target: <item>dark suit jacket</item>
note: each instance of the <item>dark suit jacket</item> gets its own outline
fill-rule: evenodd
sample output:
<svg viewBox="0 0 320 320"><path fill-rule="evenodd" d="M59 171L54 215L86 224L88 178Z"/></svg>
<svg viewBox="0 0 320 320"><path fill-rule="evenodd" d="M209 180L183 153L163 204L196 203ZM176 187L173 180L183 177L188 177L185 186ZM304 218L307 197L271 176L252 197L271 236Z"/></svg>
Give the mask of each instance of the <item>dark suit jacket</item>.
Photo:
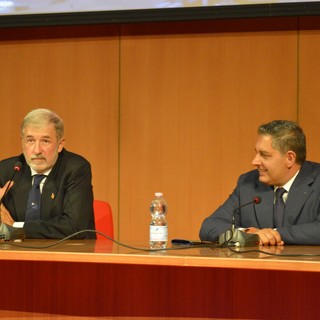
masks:
<svg viewBox="0 0 320 320"><path fill-rule="evenodd" d="M234 209L250 201L257 196L261 197L261 204L251 204L235 211L235 215L236 227L274 228L273 219L273 210L274 192L272 187L259 182L259 174L256 169L240 176L236 188L224 204L220 207L210 216L204 220L200 230L200 239L210 241L216 241L220 233L224 232L231 227ZM277 229L281 236L285 244L320 245L320 164L312 162L306 161L302 166L299 173L296 178L289 191L284 214L283 227Z"/></svg>
<svg viewBox="0 0 320 320"><path fill-rule="evenodd" d="M93 199L91 166L89 162L80 156L63 149L45 182L43 187L41 201L41 220L29 222L25 222L24 227L25 233L27 238L63 238L83 229L94 229ZM32 180L30 168L26 163L24 156L20 155L19 157L14 157L0 161L0 182L1 188L12 177L14 164L20 160L22 164L21 170L16 173L13 186L9 191L3 202L6 207L15 221L25 221L25 215L29 190L31 189L32 184ZM95 233L82 233L76 238L96 238Z"/></svg>

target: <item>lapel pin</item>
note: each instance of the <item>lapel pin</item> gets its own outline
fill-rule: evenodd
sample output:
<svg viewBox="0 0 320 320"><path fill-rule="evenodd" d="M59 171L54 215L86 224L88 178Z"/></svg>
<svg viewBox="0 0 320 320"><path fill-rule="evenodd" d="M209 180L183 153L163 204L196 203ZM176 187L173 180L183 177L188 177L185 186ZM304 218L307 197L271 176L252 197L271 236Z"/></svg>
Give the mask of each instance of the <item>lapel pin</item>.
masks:
<svg viewBox="0 0 320 320"><path fill-rule="evenodd" d="M54 193L51 194L51 199L54 199L55 197Z"/></svg>

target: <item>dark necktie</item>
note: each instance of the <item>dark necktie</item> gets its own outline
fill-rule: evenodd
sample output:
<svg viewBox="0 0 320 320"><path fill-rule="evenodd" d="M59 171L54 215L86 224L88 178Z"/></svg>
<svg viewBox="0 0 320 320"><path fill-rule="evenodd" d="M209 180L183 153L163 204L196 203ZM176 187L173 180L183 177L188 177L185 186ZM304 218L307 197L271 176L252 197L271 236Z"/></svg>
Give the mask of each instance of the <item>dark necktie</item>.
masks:
<svg viewBox="0 0 320 320"><path fill-rule="evenodd" d="M283 198L284 193L286 193L286 191L285 189L281 187L282 188L278 188L275 193L275 198L276 198L274 206L274 225L276 228L281 227L282 227L283 217L284 216L285 204Z"/></svg>
<svg viewBox="0 0 320 320"><path fill-rule="evenodd" d="M40 185L41 181L47 176L38 174L34 176L34 180L33 185L29 193L28 202L27 204L26 215L25 221L40 220L41 198Z"/></svg>

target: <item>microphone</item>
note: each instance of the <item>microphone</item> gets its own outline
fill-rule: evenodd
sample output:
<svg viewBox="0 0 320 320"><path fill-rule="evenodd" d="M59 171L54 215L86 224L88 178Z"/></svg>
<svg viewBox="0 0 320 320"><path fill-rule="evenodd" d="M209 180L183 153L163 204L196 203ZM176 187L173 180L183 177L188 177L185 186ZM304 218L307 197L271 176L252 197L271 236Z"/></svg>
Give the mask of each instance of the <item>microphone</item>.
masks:
<svg viewBox="0 0 320 320"><path fill-rule="evenodd" d="M258 244L259 242L259 236L256 234L250 234L244 231L235 228L235 215L236 211L243 207L244 207L251 204L257 204L261 203L261 198L257 196L256 196L249 202L235 208L233 212L232 223L232 227L225 232L220 234L219 237L219 243L220 245L224 245L247 246L253 246Z"/></svg>
<svg viewBox="0 0 320 320"><path fill-rule="evenodd" d="M19 241L24 240L25 236L23 228L16 228L12 226L2 224L2 220L0 215L0 239L5 240L10 240ZM7 194L9 190L9 188L17 172L19 172L22 166L22 162L18 161L14 164L13 171L13 173L6 188L4 193L0 200L0 207L3 202L3 200ZM6 227L9 231L9 235L6 235L8 232L6 232Z"/></svg>

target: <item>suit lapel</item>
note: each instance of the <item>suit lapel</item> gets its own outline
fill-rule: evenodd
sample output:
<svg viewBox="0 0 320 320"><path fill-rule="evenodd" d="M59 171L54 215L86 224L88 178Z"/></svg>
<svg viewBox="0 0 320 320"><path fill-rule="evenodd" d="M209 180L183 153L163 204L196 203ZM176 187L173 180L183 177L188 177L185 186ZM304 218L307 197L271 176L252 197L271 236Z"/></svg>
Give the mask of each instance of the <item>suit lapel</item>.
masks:
<svg viewBox="0 0 320 320"><path fill-rule="evenodd" d="M273 204L274 194L273 187L265 185L261 183L259 183L259 187L257 188L255 196L259 196L261 199L261 203L256 205L255 206L257 221L260 228L264 228L273 226Z"/></svg>
<svg viewBox="0 0 320 320"><path fill-rule="evenodd" d="M295 221L306 201L313 192L313 188L309 186L314 182L314 178L312 174L312 170L309 164L305 163L301 169L299 173L291 187L289 191L284 214L284 225L288 224L292 224L292 221Z"/></svg>
<svg viewBox="0 0 320 320"><path fill-rule="evenodd" d="M25 213L28 199L28 195L30 190L32 186L32 179L31 175L30 170L24 170L19 178L18 182L14 186L14 205L15 209L16 217L15 217L17 221L25 221Z"/></svg>
<svg viewBox="0 0 320 320"><path fill-rule="evenodd" d="M55 201L54 201L57 195L57 187L53 180L51 175L49 173L49 175L43 187L41 199L41 218L47 221L50 217L50 213Z"/></svg>

